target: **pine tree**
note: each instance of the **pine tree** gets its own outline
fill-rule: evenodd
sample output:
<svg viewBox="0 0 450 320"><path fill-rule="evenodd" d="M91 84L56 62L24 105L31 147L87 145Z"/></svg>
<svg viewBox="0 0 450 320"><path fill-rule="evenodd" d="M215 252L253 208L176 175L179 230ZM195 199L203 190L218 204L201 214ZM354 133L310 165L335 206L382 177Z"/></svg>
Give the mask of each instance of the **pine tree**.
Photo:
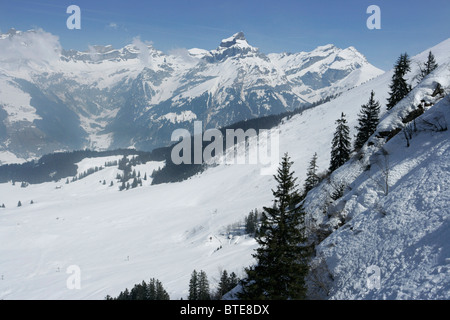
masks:
<svg viewBox="0 0 450 320"><path fill-rule="evenodd" d="M236 287L239 283L240 280L234 272L231 272L231 273L228 280L228 287L225 293L231 290Z"/></svg>
<svg viewBox="0 0 450 320"><path fill-rule="evenodd" d="M133 179L133 181L131 187L132 188L136 188L138 185L138 181L136 177Z"/></svg>
<svg viewBox="0 0 450 320"><path fill-rule="evenodd" d="M156 294L155 300L170 300L170 297L166 290L164 288L162 284L159 280L156 280L155 286Z"/></svg>
<svg viewBox="0 0 450 320"><path fill-rule="evenodd" d="M198 275L196 270L193 270L189 284L189 291L188 300L198 300Z"/></svg>
<svg viewBox="0 0 450 320"><path fill-rule="evenodd" d="M164 288L162 284L158 279L152 278L149 283L147 287L147 300L170 300L169 294L167 292Z"/></svg>
<svg viewBox="0 0 450 320"><path fill-rule="evenodd" d="M188 300L210 300L211 296L209 286L209 282L205 271L201 270L198 273L195 269L191 275L191 277L189 285L189 289Z"/></svg>
<svg viewBox="0 0 450 320"><path fill-rule="evenodd" d="M434 56L430 50L428 56L428 57L426 62L423 65L423 67L420 66L420 74L419 72L418 78L419 82L422 80L433 71L438 67L438 65L436 61Z"/></svg>
<svg viewBox="0 0 450 320"><path fill-rule="evenodd" d="M125 292L120 292L119 296L118 296L117 300L130 300L130 294L128 289L127 288L123 291Z"/></svg>
<svg viewBox="0 0 450 320"><path fill-rule="evenodd" d="M300 198L295 179L291 170L292 163L286 153L274 178L278 184L276 190L272 190L275 199L272 207L264 207L261 230L255 239L259 245L254 256L257 261L256 265L246 269L247 278L242 281L242 291L239 295L239 299L254 299L258 300L265 299L273 300L296 299L302 299L306 297L305 277L309 270L307 261L310 249L305 245L306 241L305 228L305 213L299 204Z"/></svg>
<svg viewBox="0 0 450 320"><path fill-rule="evenodd" d="M156 295L157 297L156 289L155 280L153 277L152 280L151 278L147 287L147 299L150 300L156 300Z"/></svg>
<svg viewBox="0 0 450 320"><path fill-rule="evenodd" d="M206 272L202 270L199 272L198 279L198 300L211 300L210 290L209 283Z"/></svg>
<svg viewBox="0 0 450 320"><path fill-rule="evenodd" d="M401 54L396 63L394 67L394 72L390 86L390 96L388 99L387 109L390 110L400 101L411 91L411 86L407 84L406 80L404 78L405 74L410 71L410 60L406 52L405 54Z"/></svg>
<svg viewBox="0 0 450 320"><path fill-rule="evenodd" d="M315 153L309 164L308 170L307 173L307 177L304 184L304 195L305 195L318 184L320 180L317 174L318 167L317 162L317 153Z"/></svg>
<svg viewBox="0 0 450 320"><path fill-rule="evenodd" d="M245 218L245 222L244 220L245 225L245 229L246 233L254 236L256 234L258 226L258 212L256 208L255 210L252 210Z"/></svg>
<svg viewBox="0 0 450 320"><path fill-rule="evenodd" d="M18 201L18 205L16 206L21 207L22 206L21 201Z"/></svg>
<svg viewBox="0 0 450 320"><path fill-rule="evenodd" d="M163 287L162 283L158 280L154 278L151 278L148 284L143 280L141 284L136 284L130 291L126 288L123 292L122 291L116 299L108 295L104 298L107 300L171 300L167 292Z"/></svg>
<svg viewBox="0 0 450 320"><path fill-rule="evenodd" d="M362 147L376 130L379 122L380 103L374 99L374 93L372 90L370 98L368 103L361 106L360 112L358 116L358 120L359 126L356 126L357 132L356 138L354 144L354 149L357 150L361 149Z"/></svg>
<svg viewBox="0 0 450 320"><path fill-rule="evenodd" d="M136 284L130 291L130 300L147 300L147 284L143 280L141 284Z"/></svg>
<svg viewBox="0 0 450 320"><path fill-rule="evenodd" d="M229 288L229 282L228 284L229 279L228 278L228 274L226 270L225 269L222 273L218 286L217 293L217 298L220 299L227 291L228 293L227 289Z"/></svg>
<svg viewBox="0 0 450 320"><path fill-rule="evenodd" d="M225 270L224 270L221 275L217 290L217 292L215 296L215 299L221 299L224 295L235 287L239 284L239 280L234 272L232 272L229 276L227 271Z"/></svg>
<svg viewBox="0 0 450 320"><path fill-rule="evenodd" d="M329 170L332 172L342 165L350 158L350 154L351 142L349 134L349 128L344 113L342 113L341 118L336 121L337 126L332 143L331 158Z"/></svg>

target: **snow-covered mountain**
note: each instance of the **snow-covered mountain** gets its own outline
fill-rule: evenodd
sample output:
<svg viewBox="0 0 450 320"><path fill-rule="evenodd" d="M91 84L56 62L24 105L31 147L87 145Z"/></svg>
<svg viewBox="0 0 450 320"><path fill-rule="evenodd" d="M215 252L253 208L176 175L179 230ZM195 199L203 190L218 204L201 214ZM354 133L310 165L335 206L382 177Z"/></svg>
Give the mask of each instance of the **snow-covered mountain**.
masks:
<svg viewBox="0 0 450 320"><path fill-rule="evenodd" d="M328 102L287 119L276 128L280 136L280 156L287 151L294 162L293 167L300 183L304 180L309 160L317 151L319 171L328 169L331 142L336 121L345 112L353 137L360 107L368 101L372 89L383 106L380 125L363 150L308 194L305 204L312 230L319 231L323 238L317 249L312 290L320 298L343 299L448 299L450 290L448 221L450 216L449 131L443 128L450 123L450 38L431 49L440 67L414 88L412 92L389 112L384 107L388 94L392 70ZM123 192L108 184L117 174L117 167L109 167L73 183L51 182L21 188L18 184L0 184L0 202L7 207L0 210L0 299L103 299L107 294L115 296L124 289L153 277L160 279L173 299L186 298L190 274L194 269L207 271L213 288L217 283L219 271L225 269L243 276L243 268L253 263L252 255L257 243L249 236L232 232L252 209L271 205L273 189L276 183L272 177L260 174L261 165L217 165L183 182L151 185L149 180L141 187ZM81 289L67 288L68 266L79 266ZM418 72L417 64L425 62L429 49L412 58L412 71L406 75L410 83ZM79 172L115 159L85 159L79 165ZM347 186L341 199L330 201L333 186L341 183ZM150 162L137 169L148 174L163 163ZM425 112L408 124L409 115L423 106ZM386 168L389 169L388 192L383 188ZM402 129L412 129L408 147ZM367 283L376 270L380 270L378 281ZM437 82L443 87L444 94L434 94ZM210 53L195 49L196 54L205 57Z"/></svg>
<svg viewBox="0 0 450 320"><path fill-rule="evenodd" d="M450 240L448 235L450 214L449 181L450 143L448 127L450 119L450 39L412 58L412 70L407 76L413 84L415 75L419 72L418 65L426 61L429 50L438 57L439 67L422 81L401 101L391 110L384 113L376 131L358 154L336 171L325 181L309 193L305 202L308 212L318 221L319 229L329 235L317 248L314 262L318 276L313 277L317 297L332 299L448 299L450 295ZM381 78L367 84L378 93L385 94L387 87L380 82ZM337 186L345 186L343 196L335 201L329 198Z"/></svg>
<svg viewBox="0 0 450 320"><path fill-rule="evenodd" d="M139 149L148 150L169 144L171 132L175 129L192 127L192 120L202 120L205 128L225 126L246 119L293 110L329 96L343 92L383 73L371 65L355 48L340 49L331 45L320 47L311 52L292 54L265 54L249 44L241 31L221 41L219 47L213 50L193 49L178 49L166 54L137 38L131 44L119 49L108 46L92 46L85 52L62 49L56 36L41 30L21 31L12 30L0 36L0 131L0 151L7 151L23 158L55 151L85 148L101 149L133 146Z"/></svg>

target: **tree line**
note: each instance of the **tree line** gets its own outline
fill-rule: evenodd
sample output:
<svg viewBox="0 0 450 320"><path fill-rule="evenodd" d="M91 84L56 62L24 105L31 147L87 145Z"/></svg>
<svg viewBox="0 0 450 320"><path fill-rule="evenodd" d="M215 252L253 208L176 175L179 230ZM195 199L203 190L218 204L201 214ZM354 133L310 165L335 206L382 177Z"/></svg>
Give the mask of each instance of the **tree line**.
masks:
<svg viewBox="0 0 450 320"><path fill-rule="evenodd" d="M122 155L126 156L133 155L138 159L144 163L151 160L156 161L160 161L164 159L161 150L155 150L151 152L138 151L133 149L115 149L117 150L102 151L82 150L67 152L61 152L44 155L40 159L30 161L20 164L8 164L0 166L0 183L11 182L20 182L18 181L34 184L53 181L57 181L69 177L73 177L77 175L77 163L86 158L93 158Z"/></svg>
<svg viewBox="0 0 450 320"><path fill-rule="evenodd" d="M230 275L225 269L221 273L220 278L216 291L210 289L210 284L206 272L202 270L198 271L193 269L189 282L189 292L187 298L189 300L219 300L228 292L238 285L239 279L233 271ZM159 279L152 278L148 283L144 281L138 284L135 284L133 288L121 291L117 297L106 296L104 300L170 300L170 296Z"/></svg>

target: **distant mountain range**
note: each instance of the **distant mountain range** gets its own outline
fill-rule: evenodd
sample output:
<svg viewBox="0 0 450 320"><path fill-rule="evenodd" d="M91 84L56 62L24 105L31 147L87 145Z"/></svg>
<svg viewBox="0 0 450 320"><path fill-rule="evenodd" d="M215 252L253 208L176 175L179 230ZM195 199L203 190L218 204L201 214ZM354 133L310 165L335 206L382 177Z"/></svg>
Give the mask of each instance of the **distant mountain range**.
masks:
<svg viewBox="0 0 450 320"><path fill-rule="evenodd" d="M321 46L310 52L265 54L249 44L241 31L222 41L218 48L210 51L201 49L178 49L166 54L137 39L123 48L115 49L111 46L92 46L85 52L62 49L56 36L41 30L20 31L12 30L0 35L0 157L7 155L22 158L33 157L56 151L89 148L96 150L133 147L147 151L169 144L172 131L178 128L192 129L194 120L203 121L204 128L221 127L240 121L302 108L327 97L339 94L382 74L384 72L370 64L362 54L352 47L341 49L331 45Z"/></svg>

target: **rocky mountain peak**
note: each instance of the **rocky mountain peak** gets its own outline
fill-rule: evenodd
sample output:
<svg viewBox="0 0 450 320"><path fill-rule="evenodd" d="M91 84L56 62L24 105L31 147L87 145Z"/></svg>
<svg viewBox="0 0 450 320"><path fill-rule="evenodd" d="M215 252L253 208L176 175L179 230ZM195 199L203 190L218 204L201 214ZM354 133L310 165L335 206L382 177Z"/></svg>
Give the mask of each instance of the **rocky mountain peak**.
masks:
<svg viewBox="0 0 450 320"><path fill-rule="evenodd" d="M246 45L248 45L248 43L243 32L241 32L243 31L236 33L232 36L228 38L222 40L221 44L220 42L220 47L224 48L228 48L234 45L238 44L242 44L245 42Z"/></svg>

